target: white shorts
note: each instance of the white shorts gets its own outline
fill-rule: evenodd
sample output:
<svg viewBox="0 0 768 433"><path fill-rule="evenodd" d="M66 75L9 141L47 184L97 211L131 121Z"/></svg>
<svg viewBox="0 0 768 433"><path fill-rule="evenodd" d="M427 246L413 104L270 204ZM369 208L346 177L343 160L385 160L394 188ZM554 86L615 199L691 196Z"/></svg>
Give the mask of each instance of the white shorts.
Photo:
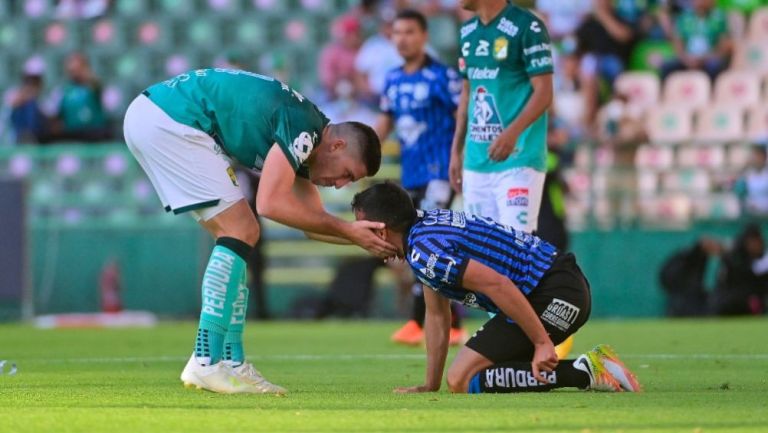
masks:
<svg viewBox="0 0 768 433"><path fill-rule="evenodd" d="M468 213L490 218L502 224L511 226L515 229L531 233L537 229L537 223L541 202L545 177L545 173L526 167L522 167L495 173L480 173L464 169L462 183L464 211Z"/></svg>
<svg viewBox="0 0 768 433"><path fill-rule="evenodd" d="M197 220L207 221L225 210L244 197L238 185L231 162L212 138L204 132L175 121L142 93L131 103L126 112L124 123L124 136L129 149L146 173L154 187L166 211L172 211L176 214L188 212Z"/></svg>

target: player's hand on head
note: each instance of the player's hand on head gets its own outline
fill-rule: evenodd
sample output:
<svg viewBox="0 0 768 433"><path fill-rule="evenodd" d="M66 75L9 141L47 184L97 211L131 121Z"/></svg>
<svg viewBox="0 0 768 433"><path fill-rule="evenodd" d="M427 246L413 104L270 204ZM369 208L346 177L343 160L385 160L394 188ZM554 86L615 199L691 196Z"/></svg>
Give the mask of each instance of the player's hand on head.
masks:
<svg viewBox="0 0 768 433"><path fill-rule="evenodd" d="M400 394L417 393L434 392L438 390L432 389L424 385L417 385L419 386L401 387L396 387L392 392Z"/></svg>
<svg viewBox="0 0 768 433"><path fill-rule="evenodd" d="M349 240L374 255L381 258L388 258L398 255L398 250L395 246L378 236L374 231L385 228L384 224L380 222L376 222L362 220L351 223L347 234Z"/></svg>
<svg viewBox="0 0 768 433"><path fill-rule="evenodd" d="M550 372L555 369L558 363L558 360L554 345L550 342L535 345L535 351L532 363L532 371L535 378L542 383L549 383L547 379L541 375L545 372Z"/></svg>

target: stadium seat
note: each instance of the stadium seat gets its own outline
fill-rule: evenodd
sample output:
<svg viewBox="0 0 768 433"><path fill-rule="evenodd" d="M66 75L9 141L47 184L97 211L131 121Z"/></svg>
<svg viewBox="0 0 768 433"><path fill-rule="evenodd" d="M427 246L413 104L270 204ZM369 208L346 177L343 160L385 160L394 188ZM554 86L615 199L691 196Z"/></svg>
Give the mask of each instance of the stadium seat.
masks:
<svg viewBox="0 0 768 433"><path fill-rule="evenodd" d="M636 172L637 178L637 191L639 197L649 197L654 196L658 193L659 183L659 175L657 172L650 170L639 170Z"/></svg>
<svg viewBox="0 0 768 433"><path fill-rule="evenodd" d="M615 82L615 88L617 92L628 97L630 103L645 109L657 103L659 99L660 91L660 81L656 74L649 72L627 72L620 75Z"/></svg>
<svg viewBox="0 0 768 433"><path fill-rule="evenodd" d="M638 204L641 221L649 224L677 227L684 227L689 225L691 221L692 211L692 199L687 195L680 193L675 193L654 197L640 198Z"/></svg>
<svg viewBox="0 0 768 433"><path fill-rule="evenodd" d="M768 7L766 7L755 10L749 20L748 35L748 39L755 41L764 41L768 40Z"/></svg>
<svg viewBox="0 0 768 433"><path fill-rule="evenodd" d="M125 47L127 40L124 27L122 20L116 20L108 18L101 18L94 23L88 30L88 35L87 39L91 46L108 50L113 56L115 50L123 49Z"/></svg>
<svg viewBox="0 0 768 433"><path fill-rule="evenodd" d="M732 10L727 12L727 24L728 30L730 35L733 40L742 40L745 38L747 31L747 19L744 13L736 10Z"/></svg>
<svg viewBox="0 0 768 433"><path fill-rule="evenodd" d="M768 142L768 104L765 104L752 107L747 111L746 132L746 138L753 142Z"/></svg>
<svg viewBox="0 0 768 433"><path fill-rule="evenodd" d="M563 176L569 188L569 194L575 196L573 197L585 198L589 197L592 181L589 171L574 169L568 169L563 171Z"/></svg>
<svg viewBox="0 0 768 433"><path fill-rule="evenodd" d="M696 113L696 123L694 136L696 141L700 142L713 143L731 142L743 139L744 133L744 116L742 110L729 104L718 104L699 109Z"/></svg>
<svg viewBox="0 0 768 433"><path fill-rule="evenodd" d="M161 0L159 3L159 11L164 14L171 15L176 17L187 16L195 12L196 8L196 5L194 1L186 0Z"/></svg>
<svg viewBox="0 0 768 433"><path fill-rule="evenodd" d="M677 156L677 166L685 168L705 168L715 170L720 170L724 166L725 160L725 151L723 146L684 146L678 149Z"/></svg>
<svg viewBox="0 0 768 433"><path fill-rule="evenodd" d="M750 147L743 144L736 144L729 146L727 153L727 166L734 170L738 171L743 169L747 164L751 157L751 151Z"/></svg>
<svg viewBox="0 0 768 433"><path fill-rule="evenodd" d="M646 121L646 131L651 142L655 144L668 144L679 143L689 141L692 137L692 114L689 108L679 105L674 105L664 104L654 109L649 111Z"/></svg>
<svg viewBox="0 0 768 433"><path fill-rule="evenodd" d="M205 15L194 19L185 26L185 38L193 47L203 49L217 49L223 46L223 27L220 22L216 19L216 15Z"/></svg>
<svg viewBox="0 0 768 433"><path fill-rule="evenodd" d="M730 193L721 193L719 194L712 194L697 198L693 203L693 213L695 218L699 219L730 220L739 218L741 214L741 205L737 195Z"/></svg>
<svg viewBox="0 0 768 433"><path fill-rule="evenodd" d="M695 169L684 169L682 170L676 170L665 173L662 180L663 190L667 192L680 192L694 195L698 197L709 193L712 188L712 181L710 176L705 170Z"/></svg>
<svg viewBox="0 0 768 433"><path fill-rule="evenodd" d="M29 28L29 22L25 20L13 19L0 20L0 50L7 54L11 53L28 56L32 50L32 39L30 36L31 32Z"/></svg>
<svg viewBox="0 0 768 433"><path fill-rule="evenodd" d="M768 39L760 40L754 40L751 39L741 42L735 45L735 51L732 63L734 68L739 69L747 69L762 74L768 73Z"/></svg>
<svg viewBox="0 0 768 433"><path fill-rule="evenodd" d="M135 17L146 16L150 10L148 0L115 0L114 9L119 16L126 17Z"/></svg>
<svg viewBox="0 0 768 433"><path fill-rule="evenodd" d="M640 145L635 154L635 167L643 171L648 169L653 170L667 170L673 167L674 163L674 153L672 148L665 146Z"/></svg>
<svg viewBox="0 0 768 433"><path fill-rule="evenodd" d="M718 104L726 104L731 107L742 108L757 104L760 98L760 76L752 71L744 70L728 70L720 75L715 82L714 93L714 102Z"/></svg>
<svg viewBox="0 0 768 433"><path fill-rule="evenodd" d="M701 71L681 71L670 74L664 84L664 98L663 99L666 104L672 104L692 108L698 108L707 104L710 100L711 84L707 75Z"/></svg>

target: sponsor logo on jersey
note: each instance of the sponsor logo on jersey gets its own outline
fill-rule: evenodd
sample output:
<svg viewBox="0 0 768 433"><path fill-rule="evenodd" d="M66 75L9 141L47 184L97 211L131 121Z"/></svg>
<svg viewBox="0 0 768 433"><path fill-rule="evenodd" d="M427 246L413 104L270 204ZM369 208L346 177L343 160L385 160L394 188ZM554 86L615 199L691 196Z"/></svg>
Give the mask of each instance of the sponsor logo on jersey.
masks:
<svg viewBox="0 0 768 433"><path fill-rule="evenodd" d="M508 54L508 42L507 38L503 37L498 37L494 42L493 53L493 57L498 60L503 60L507 58Z"/></svg>
<svg viewBox="0 0 768 433"><path fill-rule="evenodd" d="M450 282L449 281L450 272L452 268L457 262L451 257L446 257L447 264L446 267L443 277L441 279L442 282L446 283Z"/></svg>
<svg viewBox="0 0 768 433"><path fill-rule="evenodd" d="M542 321L547 323L562 331L567 331L575 322L580 312L580 309L572 304L554 297L551 302L547 307L540 317Z"/></svg>
<svg viewBox="0 0 768 433"><path fill-rule="evenodd" d="M497 27L498 30L510 36L511 37L515 37L519 31L519 29L512 21L502 17Z"/></svg>
<svg viewBox="0 0 768 433"><path fill-rule="evenodd" d="M469 56L470 52L471 43L467 41L462 44L461 52L463 57Z"/></svg>
<svg viewBox="0 0 768 433"><path fill-rule="evenodd" d="M540 33L542 29L538 21L532 21L530 26L530 30L536 33Z"/></svg>
<svg viewBox="0 0 768 433"><path fill-rule="evenodd" d="M490 44L488 41L484 40L480 40L479 39L477 48L475 50L475 56L481 57L490 55L489 54L489 50Z"/></svg>
<svg viewBox="0 0 768 433"><path fill-rule="evenodd" d="M484 86L478 86L473 96L474 106L469 127L469 136L471 140L479 142L491 142L500 134L503 128L498 109L495 103L494 97Z"/></svg>
<svg viewBox="0 0 768 433"><path fill-rule="evenodd" d="M543 67L552 66L553 62L551 57L541 57L543 58L539 58L533 59L531 61L531 66L534 68L538 68Z"/></svg>
<svg viewBox="0 0 768 433"><path fill-rule="evenodd" d="M550 51L552 46L548 43L541 43L527 48L524 48L523 51L524 55L528 55L536 53L542 51Z"/></svg>
<svg viewBox="0 0 768 433"><path fill-rule="evenodd" d="M420 271L429 278L431 279L435 278L434 268L438 260L438 256L434 254L430 254L430 256L428 260L425 268L421 268Z"/></svg>
<svg viewBox="0 0 768 433"><path fill-rule="evenodd" d="M458 65L459 71L463 73L464 72L466 71L466 62L463 56L458 59Z"/></svg>
<svg viewBox="0 0 768 433"><path fill-rule="evenodd" d="M510 188L507 192L507 206L523 207L527 207L529 204L529 188Z"/></svg>
<svg viewBox="0 0 768 433"><path fill-rule="evenodd" d="M478 25L478 20L463 26L460 30L460 38L464 38L470 34L477 29Z"/></svg>
<svg viewBox="0 0 768 433"><path fill-rule="evenodd" d="M475 80L492 80L497 78L499 72L499 68L493 68L493 69L485 67L481 68L474 67L470 67L468 71L468 78Z"/></svg>
<svg viewBox="0 0 768 433"><path fill-rule="evenodd" d="M306 160L313 149L314 145L312 136L307 132L305 131L300 133L298 137L293 141L292 148L293 154L296 159L296 162L300 164Z"/></svg>

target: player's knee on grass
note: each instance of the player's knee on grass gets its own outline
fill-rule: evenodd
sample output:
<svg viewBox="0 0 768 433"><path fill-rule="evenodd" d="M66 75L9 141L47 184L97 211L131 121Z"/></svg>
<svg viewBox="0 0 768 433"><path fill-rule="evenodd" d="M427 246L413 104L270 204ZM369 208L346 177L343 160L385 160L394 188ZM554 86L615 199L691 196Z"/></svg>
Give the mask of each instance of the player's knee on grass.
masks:
<svg viewBox="0 0 768 433"><path fill-rule="evenodd" d="M454 370L449 369L449 371L446 380L448 388L452 393L466 393L468 389L469 378L464 375L460 373L454 372Z"/></svg>

